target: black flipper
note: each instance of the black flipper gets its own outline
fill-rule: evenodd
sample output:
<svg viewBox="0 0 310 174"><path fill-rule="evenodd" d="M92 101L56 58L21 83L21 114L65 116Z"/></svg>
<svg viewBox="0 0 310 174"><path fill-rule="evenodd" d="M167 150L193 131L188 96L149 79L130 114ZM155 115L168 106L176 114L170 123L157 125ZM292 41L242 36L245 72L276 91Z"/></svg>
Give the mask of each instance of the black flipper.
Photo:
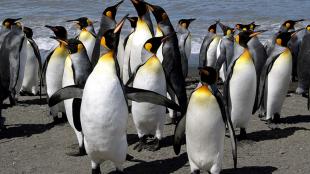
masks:
<svg viewBox="0 0 310 174"><path fill-rule="evenodd" d="M152 91L141 89L124 86L124 91L127 98L127 99L132 100L136 102L147 102L158 105L164 106L170 108L174 110L180 111L180 106L171 100L168 99L168 98L157 93Z"/></svg>
<svg viewBox="0 0 310 174"><path fill-rule="evenodd" d="M212 89L213 94L216 98L221 110L221 115L222 113L223 120L225 124L228 128L230 136L231 144L232 148L232 152L234 163L234 167L236 170L237 164L237 146L235 133L234 129L229 112L227 106L224 102L222 94L220 92L216 86L217 85L210 85Z"/></svg>
<svg viewBox="0 0 310 174"><path fill-rule="evenodd" d="M74 98L73 101L72 108L73 118L73 122L76 129L77 130L80 132L82 131L82 128L80 118L80 112L81 104L82 100L79 98Z"/></svg>
<svg viewBox="0 0 310 174"><path fill-rule="evenodd" d="M50 59L55 50L55 49L49 53L44 62L43 65L41 72L40 82L41 80L43 85L44 83L46 74L46 70Z"/></svg>
<svg viewBox="0 0 310 174"><path fill-rule="evenodd" d="M185 114L177 124L175 128L174 135L173 147L174 149L175 154L178 155L180 152L181 147L182 143L185 138L185 130L186 120L186 116Z"/></svg>
<svg viewBox="0 0 310 174"><path fill-rule="evenodd" d="M308 96L307 107L309 111L310 108L310 88L308 91Z"/></svg>
<svg viewBox="0 0 310 174"><path fill-rule="evenodd" d="M77 98L81 99L82 97L83 92L83 88L80 87L75 85L71 85L73 86L68 86L60 89L52 95L49 99L48 103L49 107L51 107L61 102L62 101L67 100L65 99Z"/></svg>

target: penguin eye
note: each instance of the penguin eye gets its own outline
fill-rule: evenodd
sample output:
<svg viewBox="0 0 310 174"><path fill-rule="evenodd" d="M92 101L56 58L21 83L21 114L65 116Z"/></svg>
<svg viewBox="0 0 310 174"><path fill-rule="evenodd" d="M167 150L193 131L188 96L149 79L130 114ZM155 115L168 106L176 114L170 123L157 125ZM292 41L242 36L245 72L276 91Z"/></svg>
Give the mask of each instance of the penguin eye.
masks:
<svg viewBox="0 0 310 174"><path fill-rule="evenodd" d="M238 44L240 40L240 36L238 34L235 38L235 40Z"/></svg>
<svg viewBox="0 0 310 174"><path fill-rule="evenodd" d="M283 39L279 38L277 40L276 38L276 42L278 45L282 45L282 40Z"/></svg>
<svg viewBox="0 0 310 174"><path fill-rule="evenodd" d="M106 16L112 18L112 12L111 11L107 11L106 14Z"/></svg>
<svg viewBox="0 0 310 174"><path fill-rule="evenodd" d="M291 24L289 23L287 23L285 24L286 28L290 28Z"/></svg>
<svg viewBox="0 0 310 174"><path fill-rule="evenodd" d="M147 51L151 51L152 45L151 43L146 43L145 46L144 46Z"/></svg>
<svg viewBox="0 0 310 174"><path fill-rule="evenodd" d="M104 36L101 38L100 44L105 47L107 47L106 42L106 40Z"/></svg>

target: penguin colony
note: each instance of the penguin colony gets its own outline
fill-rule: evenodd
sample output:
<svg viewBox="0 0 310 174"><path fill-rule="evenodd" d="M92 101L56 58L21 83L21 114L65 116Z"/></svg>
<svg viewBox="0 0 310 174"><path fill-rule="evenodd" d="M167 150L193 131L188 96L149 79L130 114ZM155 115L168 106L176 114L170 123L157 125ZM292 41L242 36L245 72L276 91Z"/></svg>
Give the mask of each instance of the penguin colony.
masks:
<svg viewBox="0 0 310 174"><path fill-rule="evenodd" d="M45 83L50 113L55 123L59 123L59 115L67 119L76 135L79 146L78 151L69 155L88 155L91 162L91 173L96 174L101 173L100 164L107 160L113 161L117 173L123 173L123 163L134 158L127 153L128 146L126 135L127 121L131 110L139 141L133 148L139 152L143 150L155 151L160 149L166 115L168 108L171 122L176 124L173 147L176 154L179 154L182 143L186 140L186 146L191 173L197 174L201 171L217 174L221 173L224 148L224 142L226 131L230 138L235 169L237 165L237 149L236 142L247 138L246 131L251 115L258 112L260 117L269 124L279 123L281 116L281 110L291 80L298 80L298 87L295 92L307 98L309 107L309 89L310 25L295 31L295 24L304 20L289 20L284 22L276 34L264 46L257 37L266 30L255 30L259 26L253 22L249 24L240 24L230 27L218 21L210 26L201 46L199 58L199 67L200 83L187 99L185 87L185 79L188 74L188 61L191 54L191 34L188 26L196 19L180 19L175 31L167 13L162 7L148 3L142 0L130 0L137 11L137 16L124 16L118 23L115 19L118 8L123 1L106 8L102 13L99 31L96 35L92 20L84 17L66 21L75 23L80 31L76 38L68 38L66 29L62 26L47 26L54 34L51 38L59 42L57 47L48 54L46 60L42 63L38 47L32 37L33 31L20 23L21 18L15 19L8 18L3 21L0 37L0 129L5 129L5 119L1 114L3 102L8 98L12 107L17 103L18 95L41 95L41 86ZM121 30L127 19L132 29L125 39L120 38ZM217 26L223 31L223 37L217 33ZM240 128L240 134L236 139L235 130ZM156 19L155 32L151 15ZM218 83L223 84L223 88L219 90Z"/></svg>

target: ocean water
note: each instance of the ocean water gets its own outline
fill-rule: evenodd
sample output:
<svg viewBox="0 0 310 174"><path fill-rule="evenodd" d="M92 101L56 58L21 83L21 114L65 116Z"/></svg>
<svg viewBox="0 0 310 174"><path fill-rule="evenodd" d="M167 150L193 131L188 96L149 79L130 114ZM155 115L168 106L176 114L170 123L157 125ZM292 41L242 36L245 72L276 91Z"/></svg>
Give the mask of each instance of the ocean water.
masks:
<svg viewBox="0 0 310 174"><path fill-rule="evenodd" d="M310 2L309 0L252 0L148 0L147 2L161 6L165 9L175 27L179 19L186 18L197 18L191 25L190 28L193 38L192 47L192 55L198 55L201 43L207 31L208 26L214 23L214 21L220 19L222 23L232 26L237 23L249 23L253 21L262 26L258 29L264 29L268 30L259 37L262 42L265 42L271 35L277 31L281 23L288 19L306 19L306 21L296 25L296 29L310 24L309 16ZM66 27L69 32L69 37L74 37L78 32L72 23L65 22L66 20L73 19L84 16L88 17L96 22L94 27L97 29L100 22L101 14L105 8L119 1L95 0L5 0L0 0L0 19L1 21L8 17L14 18L21 17L24 25L30 27L34 30L34 38L39 46L43 59L50 50L55 47L57 42L48 37L53 35L50 30L44 27L44 25L62 25ZM119 8L117 19L118 20L128 13L132 16L137 15L133 6L129 0L125 0ZM194 66L198 64L197 56L191 56L189 63ZM129 25L128 22L121 33L125 36L129 31ZM222 33L220 29L217 30Z"/></svg>

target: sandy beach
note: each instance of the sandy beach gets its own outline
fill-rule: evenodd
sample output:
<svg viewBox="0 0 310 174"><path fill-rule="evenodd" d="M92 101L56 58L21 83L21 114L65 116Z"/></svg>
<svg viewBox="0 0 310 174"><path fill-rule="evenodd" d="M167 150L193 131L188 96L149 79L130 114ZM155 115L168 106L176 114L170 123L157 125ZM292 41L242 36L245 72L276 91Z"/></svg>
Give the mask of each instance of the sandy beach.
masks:
<svg viewBox="0 0 310 174"><path fill-rule="evenodd" d="M16 107L4 109L3 114L6 118L7 130L0 132L0 173L5 174L24 173L22 174L42 173L49 174L90 173L90 161L87 156L79 157L68 156L66 153L72 152L77 146L77 141L73 131L68 123L64 123L57 125L53 125L52 118L47 117L48 109L44 98L44 104L40 105L39 97L20 97ZM230 143L228 137L225 138L225 151L222 174L230 174L234 173L241 174L301 174L310 173L310 115L306 108L306 100L300 96L292 94L286 98L282 112L281 124L269 126L260 120L257 115L253 115L249 124L248 133L248 140L238 142L238 169L234 171ZM133 150L133 147L138 140L134 126L130 116L128 124L128 133L129 153L135 157L135 162L127 162L124 164L125 172L129 174L166 174L170 173L181 174L190 173L186 150L186 146L183 144L181 154L177 156L173 153L172 142L174 127L173 125L165 126L165 136L163 140L163 147L159 150L155 152L143 151L139 153ZM191 77L188 81L188 94L192 91L195 86L193 82L197 81L197 71L193 68L190 72ZM103 173L113 173L114 167L111 162L107 161L100 166ZM291 90L295 89L296 84L291 84Z"/></svg>

